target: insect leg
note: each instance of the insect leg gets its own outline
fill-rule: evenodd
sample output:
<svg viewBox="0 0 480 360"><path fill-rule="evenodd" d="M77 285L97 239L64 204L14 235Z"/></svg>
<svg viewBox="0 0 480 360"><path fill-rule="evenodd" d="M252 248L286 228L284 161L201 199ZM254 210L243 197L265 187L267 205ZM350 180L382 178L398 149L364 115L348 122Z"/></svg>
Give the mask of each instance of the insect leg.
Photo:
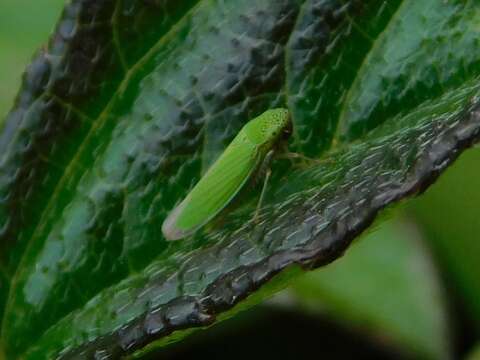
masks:
<svg viewBox="0 0 480 360"><path fill-rule="evenodd" d="M293 162L294 161L299 161L305 166L309 166L323 164L328 163L328 161L321 159L311 158L304 155L300 153L290 152L284 152L284 153L278 156L278 158L281 158L289 160Z"/></svg>
<svg viewBox="0 0 480 360"><path fill-rule="evenodd" d="M260 196L256 209L254 217L254 221L257 221L259 213L261 207L266 193L266 189L268 184L269 179L271 175L271 170L270 166L269 166L274 154L274 150L270 150L267 154L261 166L262 170L266 167L267 167L261 193Z"/></svg>

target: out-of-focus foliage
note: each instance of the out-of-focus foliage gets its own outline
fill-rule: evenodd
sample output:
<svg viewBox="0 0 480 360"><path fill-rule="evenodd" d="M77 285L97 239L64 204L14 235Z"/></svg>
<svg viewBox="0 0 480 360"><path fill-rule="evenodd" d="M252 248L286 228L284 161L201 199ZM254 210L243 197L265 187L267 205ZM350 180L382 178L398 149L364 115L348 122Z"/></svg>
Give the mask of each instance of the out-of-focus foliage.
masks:
<svg viewBox="0 0 480 360"><path fill-rule="evenodd" d="M33 56L34 51L38 49L40 45L46 42L62 9L65 0L42 0L38 1L26 0L2 0L0 4L0 117L0 124L4 119L5 115L9 109L13 104L14 97L18 91L20 83L21 75Z"/></svg>
<svg viewBox="0 0 480 360"><path fill-rule="evenodd" d="M480 345L476 345L478 346L467 356L465 360L480 360Z"/></svg>
<svg viewBox="0 0 480 360"><path fill-rule="evenodd" d="M476 148L463 154L461 159L448 170L445 175L420 198L416 199L409 208L414 219L422 226L425 235L443 267L448 288L461 304L467 308L469 316L476 322L476 328L480 331L480 192L479 188L480 168L480 149Z"/></svg>
<svg viewBox="0 0 480 360"><path fill-rule="evenodd" d="M410 224L399 220L382 223L379 228L360 238L349 250L346 256L329 266L306 275L293 286L291 292L303 308L315 312L321 311L340 321L346 326L371 335L381 341L396 346L406 353L410 352L414 358L447 359L451 356L451 341L447 319L444 294L439 285L439 280L429 256L416 229Z"/></svg>

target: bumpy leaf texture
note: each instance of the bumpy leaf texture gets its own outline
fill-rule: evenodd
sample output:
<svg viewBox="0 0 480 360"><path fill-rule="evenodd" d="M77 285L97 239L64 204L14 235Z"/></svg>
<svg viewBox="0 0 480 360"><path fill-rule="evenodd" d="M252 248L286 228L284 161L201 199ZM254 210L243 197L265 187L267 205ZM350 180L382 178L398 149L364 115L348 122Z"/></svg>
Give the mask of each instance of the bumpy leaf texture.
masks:
<svg viewBox="0 0 480 360"><path fill-rule="evenodd" d="M355 236L370 225L379 211L397 200L421 192L466 148L480 137L479 79L480 71L480 4L474 0L144 0L73 0L66 8L48 46L41 50L26 71L22 88L0 134L0 279L1 347L7 359L98 358L106 359L141 353L180 338L193 328L207 326L236 312L240 305L250 305L287 283L300 270L324 265L341 255ZM181 242L167 243L161 235L161 222L248 119L273 106L289 106L295 126L291 148L323 160L312 168L276 161L273 178L259 222L252 221L257 188L222 221Z"/></svg>

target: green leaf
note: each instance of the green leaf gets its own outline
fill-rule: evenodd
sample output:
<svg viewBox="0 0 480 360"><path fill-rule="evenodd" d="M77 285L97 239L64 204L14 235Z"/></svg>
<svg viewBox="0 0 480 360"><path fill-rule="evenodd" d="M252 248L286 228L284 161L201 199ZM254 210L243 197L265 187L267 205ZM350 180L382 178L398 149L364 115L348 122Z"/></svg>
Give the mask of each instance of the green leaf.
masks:
<svg viewBox="0 0 480 360"><path fill-rule="evenodd" d="M41 359L102 354L113 357L134 354L154 342L155 347L179 339L193 328L207 326L257 302L285 285L302 270L324 265L340 256L356 235L369 226L379 211L393 202L422 191L466 148L478 139L480 128L478 108L480 57L480 7L476 1L357 0L171 1L73 0L67 7L47 47L40 51L26 72L22 88L0 134L0 311L3 315L1 341L7 358ZM295 149L322 158L322 165L308 168L277 162L259 223L251 220L259 190L255 187L222 222L174 245L163 240L160 229L164 217L186 193L247 120L273 106L287 106L293 111Z"/></svg>
<svg viewBox="0 0 480 360"><path fill-rule="evenodd" d="M296 281L291 293L297 300L298 304L308 312L324 312L334 319L338 319L347 326L355 328L370 335L381 343L396 347L413 358L432 359L451 359L451 347L447 319L444 293L440 290L439 279L432 265L431 259L421 244L419 235L411 224L396 220L383 223L377 230L362 237L359 242L353 245L346 256L327 268L315 271Z"/></svg>

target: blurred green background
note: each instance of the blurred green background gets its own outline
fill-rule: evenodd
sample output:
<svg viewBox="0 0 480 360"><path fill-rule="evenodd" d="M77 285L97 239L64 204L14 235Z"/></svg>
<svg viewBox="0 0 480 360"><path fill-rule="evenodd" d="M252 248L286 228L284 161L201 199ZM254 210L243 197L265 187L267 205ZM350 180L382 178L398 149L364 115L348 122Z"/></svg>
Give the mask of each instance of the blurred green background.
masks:
<svg viewBox="0 0 480 360"><path fill-rule="evenodd" d="M343 258L331 265L308 275L292 287L260 307L235 319L168 349L168 356L189 358L200 351L210 357L223 356L238 358L244 356L238 345L245 341L255 348L259 357L272 355L270 344L274 343L282 359L294 353L301 359L304 350L322 345L325 358L348 358L349 351L357 358L406 358L464 358L473 348L479 337L480 323L480 190L478 185L480 149L468 150L423 196L388 211L388 220L379 222L355 243ZM12 105L20 84L22 72L37 49L46 43L64 4L64 0L0 0L0 116L1 122ZM212 344L220 342L225 345L222 351ZM229 346L236 350L228 353Z"/></svg>

